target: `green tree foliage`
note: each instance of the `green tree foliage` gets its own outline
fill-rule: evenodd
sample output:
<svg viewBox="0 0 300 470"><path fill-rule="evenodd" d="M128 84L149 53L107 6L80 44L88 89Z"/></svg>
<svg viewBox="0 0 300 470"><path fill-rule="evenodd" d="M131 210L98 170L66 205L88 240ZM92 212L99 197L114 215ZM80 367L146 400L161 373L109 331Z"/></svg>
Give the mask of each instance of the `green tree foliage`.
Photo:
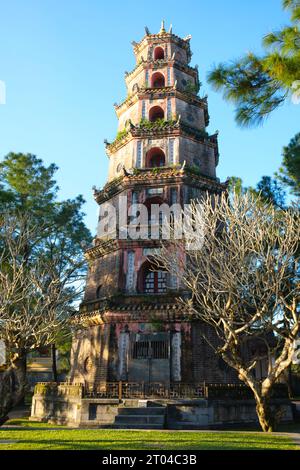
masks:
<svg viewBox="0 0 300 470"><path fill-rule="evenodd" d="M59 258L59 262L56 266L56 274L67 272L71 273L69 279L75 279L74 292L78 287L78 282L86 276L86 266L81 262L83 247L91 242L91 235L84 222L84 215L82 208L85 201L81 195L74 198L62 201L58 200L58 187L55 177L57 166L53 164L45 166L42 160L31 154L9 153L0 164L0 218L16 217L17 221L20 217L26 221L27 226L22 229L35 234L34 238L29 237L23 248L26 252L26 257L28 269L42 261L51 265ZM5 250L5 240L0 237L0 249ZM70 291L70 298L73 302L74 297ZM72 289L70 282L67 289Z"/></svg>
<svg viewBox="0 0 300 470"><path fill-rule="evenodd" d="M240 196L244 195L249 192L258 200L265 204L271 203L275 207L279 209L285 209L285 204L286 194L280 182L277 178L273 178L269 176L263 176L260 180L255 187L247 187L243 186L243 182L241 178L235 177L229 177L228 188L229 194L233 196L234 195Z"/></svg>
<svg viewBox="0 0 300 470"><path fill-rule="evenodd" d="M234 195L234 194L239 195L245 194L244 193L246 188L243 187L243 182L241 178L233 176L228 178L228 188L229 194Z"/></svg>
<svg viewBox="0 0 300 470"><path fill-rule="evenodd" d="M57 195L58 187L54 179L54 175L57 170L56 165L52 164L47 167L44 166L42 160L31 154L9 153L0 164L0 182L2 186L2 190L0 194L0 203L9 205L10 210L30 211L31 216L42 217L44 220L50 210L51 213Z"/></svg>
<svg viewBox="0 0 300 470"><path fill-rule="evenodd" d="M250 189L251 192L258 197L265 203L271 203L275 207L279 209L284 209L285 205L285 201L286 195L284 190L277 179L269 176L263 176L257 185L255 189L251 188Z"/></svg>
<svg viewBox="0 0 300 470"><path fill-rule="evenodd" d="M236 119L239 125L246 126L261 124L266 117L296 91L295 86L299 80L300 74L300 0L283 0L283 8L288 10L291 14L291 23L280 30L271 32L263 38L264 55L258 56L251 52L229 64L222 63L215 67L208 75L208 79L215 89L223 91L224 98L234 103L236 107Z"/></svg>
<svg viewBox="0 0 300 470"><path fill-rule="evenodd" d="M300 197L300 133L298 133L283 150L283 159L282 164L279 170L273 177L267 176L263 176L255 188L250 187L248 188L244 187L241 178L235 177L230 177L228 183L228 189L230 194L242 195L248 190L255 195L259 195L266 202L270 202L279 208L285 208L286 192L289 192L298 198Z"/></svg>
<svg viewBox="0 0 300 470"><path fill-rule="evenodd" d="M60 249L68 249L70 255L74 254L82 249L82 244L88 244L91 240L91 235L84 223L84 214L82 211L82 207L85 201L81 195L77 196L76 198L63 201L58 201L58 187L55 178L55 173L58 169L56 165L52 164L47 167L44 165L42 160L31 154L9 153L0 164L0 210L8 211L11 213L28 213L32 222L40 226L45 230L47 226L51 227L51 232L53 233L52 227L56 228L56 237L52 238L53 246L51 247L52 251L56 245Z"/></svg>
<svg viewBox="0 0 300 470"><path fill-rule="evenodd" d="M300 133L298 133L290 142L288 146L284 147L283 152L283 160L282 165L279 171L278 177L284 185L286 185L295 196L300 197Z"/></svg>
<svg viewBox="0 0 300 470"><path fill-rule="evenodd" d="M54 249L50 251L48 247L53 245L51 240L47 244L47 238L56 239L56 227L44 227L31 220L29 213L19 214L13 214L2 211L0 221L0 239L1 243L0 258L0 337L5 344L6 356L6 371L1 375L0 386L0 424L11 408L20 402L24 396L26 389L26 362L27 354L55 342L57 338L64 330L69 329L69 319L75 312L75 302L81 298L83 281L82 277L84 262L83 253L79 252L76 257L61 249Z"/></svg>

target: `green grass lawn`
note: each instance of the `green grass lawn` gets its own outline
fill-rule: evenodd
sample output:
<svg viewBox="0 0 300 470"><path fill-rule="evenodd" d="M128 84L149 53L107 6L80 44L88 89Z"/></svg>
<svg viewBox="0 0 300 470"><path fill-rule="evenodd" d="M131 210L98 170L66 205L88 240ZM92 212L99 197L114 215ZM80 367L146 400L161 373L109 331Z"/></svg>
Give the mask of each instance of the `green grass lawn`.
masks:
<svg viewBox="0 0 300 470"><path fill-rule="evenodd" d="M93 429L95 430L69 429L65 427L41 423L30 422L26 419L18 420L12 420L6 424L22 426L22 429L17 427L8 429L0 428L0 450L19 450L23 449L42 450L64 449L69 450L157 450L237 450L295 450L299 449L288 436L268 435L257 432L243 432L231 431L214 433L208 431L202 432L140 431ZM6 444L2 441L12 441Z"/></svg>

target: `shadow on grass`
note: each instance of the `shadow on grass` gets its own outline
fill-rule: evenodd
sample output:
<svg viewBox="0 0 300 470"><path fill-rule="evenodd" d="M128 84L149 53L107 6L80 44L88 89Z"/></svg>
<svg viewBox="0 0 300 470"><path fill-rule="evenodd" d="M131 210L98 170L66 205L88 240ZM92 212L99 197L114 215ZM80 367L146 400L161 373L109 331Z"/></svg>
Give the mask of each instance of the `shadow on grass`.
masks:
<svg viewBox="0 0 300 470"><path fill-rule="evenodd" d="M19 442L12 444L2 444L0 449L33 449L40 450L44 449L89 450L174 450L263 450L287 450L298 449L287 436L283 436L258 434L254 433L179 433L163 433L155 432L147 434L139 431L120 432L99 430L85 431L81 430L67 431L62 430L56 431L46 430L42 431L30 430L19 431L12 430L0 433L0 440L11 439Z"/></svg>
<svg viewBox="0 0 300 470"><path fill-rule="evenodd" d="M29 429L35 430L41 428L41 429L45 428L47 428L71 429L66 426L62 425L44 422L32 421L27 420L29 419L23 418L18 418L14 419L11 419L6 422L1 428L0 426L0 430L5 429L8 425L11 426L16 426L16 429L20 427L26 428L26 430L31 430ZM14 428L9 428L12 429Z"/></svg>

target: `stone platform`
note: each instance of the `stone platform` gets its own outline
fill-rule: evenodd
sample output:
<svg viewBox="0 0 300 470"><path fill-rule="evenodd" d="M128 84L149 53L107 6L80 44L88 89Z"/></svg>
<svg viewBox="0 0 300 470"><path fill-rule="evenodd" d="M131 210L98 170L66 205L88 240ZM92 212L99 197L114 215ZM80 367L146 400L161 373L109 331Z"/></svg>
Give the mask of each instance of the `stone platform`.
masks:
<svg viewBox="0 0 300 470"><path fill-rule="evenodd" d="M256 413L254 399L208 399L204 398L192 399L131 399L105 398L86 398L82 396L82 387L74 385L65 385L51 394L45 392L46 388L37 386L33 399L30 421L44 421L57 424L63 424L74 427L90 428L157 429L219 429L242 425L254 425L258 423ZM283 422L292 422L293 418L291 402L287 399L276 398L271 401L274 412L280 410Z"/></svg>

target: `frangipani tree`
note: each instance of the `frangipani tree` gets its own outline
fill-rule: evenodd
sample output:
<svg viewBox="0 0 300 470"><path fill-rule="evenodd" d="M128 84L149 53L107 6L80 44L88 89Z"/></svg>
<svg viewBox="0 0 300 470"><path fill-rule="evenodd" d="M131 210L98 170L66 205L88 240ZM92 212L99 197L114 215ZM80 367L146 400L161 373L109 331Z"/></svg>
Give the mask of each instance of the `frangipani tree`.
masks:
<svg viewBox="0 0 300 470"><path fill-rule="evenodd" d="M193 233L188 235L189 243L174 239L164 244L159 254L156 255L156 262L170 273L180 278L183 286L191 292L191 299L178 299L183 303L190 313L212 327L218 336L218 346L211 345L227 364L236 370L240 379L251 388L256 402L256 407L260 425L264 431L272 431L276 423L270 407L270 398L272 388L292 362L295 356L295 347L300 328L299 297L299 259L300 219L298 210L294 209L279 211L249 194L239 196L235 194L230 202L226 194L213 198L209 195L198 204L192 204L190 212L190 220L186 222L186 227L190 227ZM244 347L250 341L263 342L268 363L266 376L262 381L252 373L261 357L254 355L250 356L243 353Z"/></svg>
<svg viewBox="0 0 300 470"><path fill-rule="evenodd" d="M5 345L7 360L7 369L2 373L0 383L0 424L12 407L19 403L24 397L26 389L26 357L27 353L36 349L53 343L58 335L68 322L70 317L75 311L74 303L79 297L82 291L83 271L83 255L80 251L76 258L55 246L55 230L48 226L36 226L28 214L19 215L8 213L1 214L0 227L0 243L1 247L0 262L0 337ZM29 248L31 253L35 251L34 257L28 256Z"/></svg>

